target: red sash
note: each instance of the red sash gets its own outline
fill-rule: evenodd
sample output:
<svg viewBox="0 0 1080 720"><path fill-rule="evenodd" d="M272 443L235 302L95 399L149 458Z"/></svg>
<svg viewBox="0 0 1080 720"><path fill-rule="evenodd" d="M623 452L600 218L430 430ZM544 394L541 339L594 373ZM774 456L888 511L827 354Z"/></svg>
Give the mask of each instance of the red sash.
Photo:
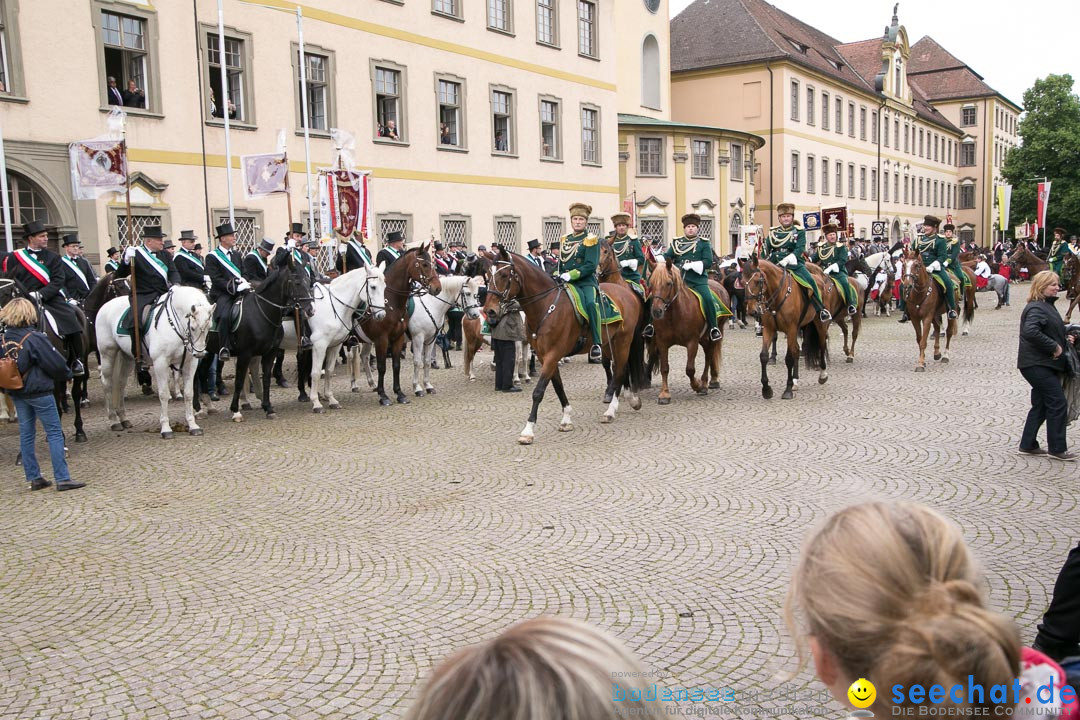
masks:
<svg viewBox="0 0 1080 720"><path fill-rule="evenodd" d="M50 283L50 276L48 270L42 265L27 255L25 250L19 250L14 253L14 255L21 265L45 287Z"/></svg>

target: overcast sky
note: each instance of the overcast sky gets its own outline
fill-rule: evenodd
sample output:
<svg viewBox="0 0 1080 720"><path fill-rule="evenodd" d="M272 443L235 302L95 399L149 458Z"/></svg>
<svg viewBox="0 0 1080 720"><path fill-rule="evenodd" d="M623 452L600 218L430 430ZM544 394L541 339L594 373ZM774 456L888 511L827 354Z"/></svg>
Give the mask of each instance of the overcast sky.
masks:
<svg viewBox="0 0 1080 720"><path fill-rule="evenodd" d="M906 27L911 44L927 35L982 76L989 85L1014 103L1022 104L1023 94L1038 78L1051 74L1069 73L1075 80L1080 79L1080 50L1077 46L1075 21L1080 17L1080 5L1074 0L1031 0L1023 3L1001 0L985 0L975 3L952 0L901 0L899 8L899 22ZM845 43L881 37L892 16L893 1L837 0L830 2L803 0L773 0L772 4L801 21ZM672 18L689 5L693 0L669 0Z"/></svg>

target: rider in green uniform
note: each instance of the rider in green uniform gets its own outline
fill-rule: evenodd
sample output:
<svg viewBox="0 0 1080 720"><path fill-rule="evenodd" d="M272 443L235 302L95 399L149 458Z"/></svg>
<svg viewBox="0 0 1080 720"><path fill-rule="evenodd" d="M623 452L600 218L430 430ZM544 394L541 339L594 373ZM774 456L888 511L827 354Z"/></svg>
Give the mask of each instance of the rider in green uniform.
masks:
<svg viewBox="0 0 1080 720"><path fill-rule="evenodd" d="M813 256L813 261L821 267L826 275L837 281L843 289L848 308L848 316L854 316L857 312L858 301L856 293L849 280L846 268L846 264L849 256L847 246L839 237L839 226L834 223L828 223L821 229L824 239Z"/></svg>
<svg viewBox="0 0 1080 720"><path fill-rule="evenodd" d="M957 281L958 286L963 289L966 286L970 286L971 282L964 271L959 257L961 250L959 239L954 236L955 227L952 223L948 223L943 226L944 235L947 244L948 260L943 264L952 274Z"/></svg>
<svg viewBox="0 0 1080 720"><path fill-rule="evenodd" d="M665 260L669 260L681 269L684 283L701 296L710 340L716 342L723 338L717 322L717 309L708 282L708 273L712 266L714 258L710 243L706 240L698 237L701 221L699 214L690 213L682 217L684 232L683 236L675 238L663 255ZM643 332L643 336L647 338L653 336L653 328L650 323Z"/></svg>
<svg viewBox="0 0 1080 720"><path fill-rule="evenodd" d="M641 297L645 296L641 272L646 264L644 253L639 239L628 235L630 220L629 214L619 213L611 217L615 230L614 236L611 240L612 248L620 267L621 276L628 282L633 290Z"/></svg>
<svg viewBox="0 0 1080 720"><path fill-rule="evenodd" d="M794 225L794 203L781 203L776 207L780 225L770 228L769 233L765 240L765 249L768 260L791 272L803 287L808 290L810 301L818 312L820 321L827 322L832 319L831 313L824 307L819 288L813 277L805 265L804 255L806 250L806 242L804 230Z"/></svg>
<svg viewBox="0 0 1080 720"><path fill-rule="evenodd" d="M572 233L562 237L559 250L558 277L564 282L572 284L578 293L584 310L587 314L593 342L587 361L595 364L602 362L601 331L599 300L599 289L595 273L599 264L600 252L599 238L587 232L587 222L592 210L591 206L580 203L574 203L570 207Z"/></svg>
<svg viewBox="0 0 1080 720"><path fill-rule="evenodd" d="M1065 261L1070 253L1070 244L1065 239L1067 232L1064 228L1057 227L1053 230L1054 238L1047 258L1051 270L1057 273L1062 287L1065 287L1065 279L1063 274Z"/></svg>
<svg viewBox="0 0 1080 720"><path fill-rule="evenodd" d="M916 237L911 246L912 250L920 255L926 270L941 280L945 288L945 297L948 308L948 317L952 319L957 318L955 288L952 276L946 269L945 264L949 259L947 239L937 233L941 220L928 214L924 219L923 234Z"/></svg>

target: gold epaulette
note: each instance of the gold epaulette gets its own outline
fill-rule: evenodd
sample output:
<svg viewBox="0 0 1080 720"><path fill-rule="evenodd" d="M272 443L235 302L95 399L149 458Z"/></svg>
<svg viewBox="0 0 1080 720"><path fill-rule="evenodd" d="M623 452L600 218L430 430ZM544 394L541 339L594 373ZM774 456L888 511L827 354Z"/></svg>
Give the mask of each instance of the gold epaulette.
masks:
<svg viewBox="0 0 1080 720"><path fill-rule="evenodd" d="M595 246L599 242L599 238L594 235L587 235L581 243L586 247L590 247Z"/></svg>

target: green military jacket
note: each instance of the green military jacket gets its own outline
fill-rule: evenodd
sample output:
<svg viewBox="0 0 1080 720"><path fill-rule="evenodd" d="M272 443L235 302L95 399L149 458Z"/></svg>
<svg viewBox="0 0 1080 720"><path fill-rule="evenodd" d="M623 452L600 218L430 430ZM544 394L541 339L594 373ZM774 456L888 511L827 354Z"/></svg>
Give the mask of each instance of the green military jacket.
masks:
<svg viewBox="0 0 1080 720"><path fill-rule="evenodd" d="M771 228L765 240L765 247L766 257L770 262L777 263L788 255L794 254L799 266L803 266L805 261L803 256L806 250L806 242L804 230L794 225L788 228L777 226Z"/></svg>
<svg viewBox="0 0 1080 720"><path fill-rule="evenodd" d="M833 264L837 264L839 273L847 275L846 265L849 258L849 252L842 240L835 243L831 243L827 242L819 246L813 257L813 261L819 265L824 270Z"/></svg>
<svg viewBox="0 0 1080 720"><path fill-rule="evenodd" d="M945 238L948 258L948 269L959 275L963 275L962 269L960 269L961 263L959 257L961 253L960 243L959 238L955 237L951 240ZM943 266L946 266L943 261Z"/></svg>
<svg viewBox="0 0 1080 720"><path fill-rule="evenodd" d="M1051 247L1048 255L1048 259L1062 262L1067 258L1070 253L1070 245L1067 241L1064 240L1060 241L1055 241Z"/></svg>
<svg viewBox="0 0 1080 720"><path fill-rule="evenodd" d="M619 237L612 237L612 246L617 261L637 260L638 264L636 269L625 267L620 268L622 277L628 281L638 284L642 284L642 271L645 267L646 261L641 243L638 238L629 236Z"/></svg>
<svg viewBox="0 0 1080 720"><path fill-rule="evenodd" d="M707 285L709 271L713 263L713 254L711 245L707 240L700 238L688 239L684 235L674 239L663 255L664 259L669 259L684 272L683 277L686 283L693 286ZM685 270L684 264L700 260L703 264L703 269L701 273Z"/></svg>
<svg viewBox="0 0 1080 720"><path fill-rule="evenodd" d="M919 253L924 266L928 266L936 261L940 263L944 269L945 265L945 261L949 259L947 241L945 237L940 235L926 236L928 235L918 235L912 243L911 248L914 252Z"/></svg>
<svg viewBox="0 0 1080 720"><path fill-rule="evenodd" d="M587 282L595 282L594 275L599 263L600 253L599 237L589 234L587 230L577 234L572 233L562 237L560 243L559 266L559 274L569 273L572 282L576 284Z"/></svg>

